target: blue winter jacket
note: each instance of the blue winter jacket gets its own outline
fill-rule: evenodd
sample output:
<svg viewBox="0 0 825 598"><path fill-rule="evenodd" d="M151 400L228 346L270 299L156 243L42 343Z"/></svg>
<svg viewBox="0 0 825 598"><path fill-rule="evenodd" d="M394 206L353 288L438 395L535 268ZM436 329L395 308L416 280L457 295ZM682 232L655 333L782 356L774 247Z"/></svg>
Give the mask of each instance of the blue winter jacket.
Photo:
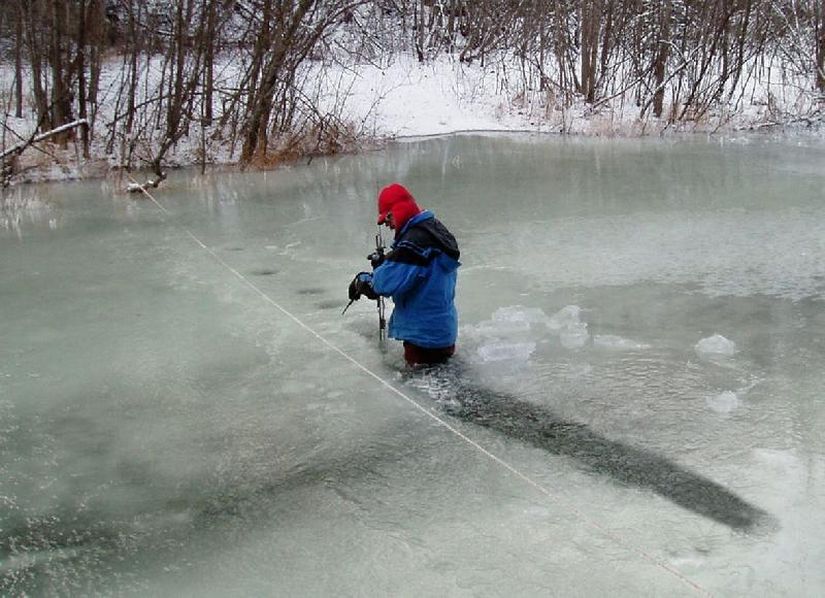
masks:
<svg viewBox="0 0 825 598"><path fill-rule="evenodd" d="M435 218L433 213L425 210L410 219L398 232L384 263L374 270L371 287L380 295L393 297L394 309L389 322L389 336L396 339L407 341L424 348L443 348L455 344L458 327L458 317L454 302L457 270L460 265L458 245L454 237L442 223Z"/></svg>

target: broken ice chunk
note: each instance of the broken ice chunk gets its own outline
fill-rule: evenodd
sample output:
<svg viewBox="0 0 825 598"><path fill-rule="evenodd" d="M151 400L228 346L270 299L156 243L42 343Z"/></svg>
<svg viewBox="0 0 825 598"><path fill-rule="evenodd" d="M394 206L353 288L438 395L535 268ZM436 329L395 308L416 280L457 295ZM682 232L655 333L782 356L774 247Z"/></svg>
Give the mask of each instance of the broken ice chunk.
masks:
<svg viewBox="0 0 825 598"><path fill-rule="evenodd" d="M694 347L697 354L701 357L728 356L732 356L736 350L736 346L734 342L718 334L714 334L713 336L701 339Z"/></svg>

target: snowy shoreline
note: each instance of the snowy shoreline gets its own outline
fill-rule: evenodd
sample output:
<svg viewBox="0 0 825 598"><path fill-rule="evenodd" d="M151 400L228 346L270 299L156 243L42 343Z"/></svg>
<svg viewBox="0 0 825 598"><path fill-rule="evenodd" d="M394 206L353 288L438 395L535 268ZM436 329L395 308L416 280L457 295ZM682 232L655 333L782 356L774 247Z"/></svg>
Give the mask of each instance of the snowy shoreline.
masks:
<svg viewBox="0 0 825 598"><path fill-rule="evenodd" d="M358 148L339 153L343 155L383 150L389 143L408 143L455 136L473 135L508 136L528 136L561 139L619 139L630 140L653 139L686 140L700 138L728 139L755 138L775 140L790 139L809 139L825 142L825 129L821 126L815 129L789 129L787 125L766 125L744 128L716 130L711 132L699 130L668 131L664 133L627 134L615 133L607 135L599 133L564 133L556 131L533 129L495 129L487 128L450 130L431 133L413 133L362 140ZM61 182L73 182L114 178L123 182L121 191L127 191L132 184L129 179L136 176L141 181L152 176L151 169L147 164L128 170L110 165L103 156L73 165L70 158L63 162L52 162L40 165L31 164L26 167L26 171L16 178L9 187ZM235 172L240 169L239 161L209 162L204 170L208 173ZM275 170L285 167L291 167L308 160L311 156L302 156L270 167L255 167L246 169L253 171ZM197 161L186 162L177 161L168 168L174 170L200 169L202 165ZM47 150L53 157L62 153L53 147ZM74 149L63 150L62 154L78 154Z"/></svg>
<svg viewBox="0 0 825 598"><path fill-rule="evenodd" d="M813 94L792 93L786 89L750 89L753 102L728 113L722 108L699 122L668 124L664 119L640 118L640 109L619 96L594 108L580 100L568 107L550 103L546 94L503 82L502 62L486 66L462 64L447 55L422 64L409 54L396 56L384 64L348 65L312 64L304 76L308 91L320 99L320 109L349 123L355 133L355 143L341 149L341 154L379 148L391 141L413 141L447 135L480 134L520 134L583 137L627 138L662 137L677 138L699 134L720 137L746 134L780 136L801 134L823 139L822 100ZM12 184L103 178L122 170L122 158L117 147L113 150L98 139L91 147L91 157L84 161L76 144L61 151L51 144L45 153L30 148L20 158L19 172ZM222 142L220 132L211 131L204 137L202 130L182 139L168 154L165 169L203 167L209 170L238 167L239 155L237 145ZM16 119L7 117L7 124L20 138L32 135L35 124L32 118ZM103 102L100 109L102 123L114 113L111 106ZM113 63L107 75L113 82L119 75ZM307 154L278 163L294 163L313 155ZM7 83L10 72L0 68L0 79ZM807 120L808 127L788 123ZM784 115L784 122L777 122L776 113ZM7 137L7 147L18 141Z"/></svg>

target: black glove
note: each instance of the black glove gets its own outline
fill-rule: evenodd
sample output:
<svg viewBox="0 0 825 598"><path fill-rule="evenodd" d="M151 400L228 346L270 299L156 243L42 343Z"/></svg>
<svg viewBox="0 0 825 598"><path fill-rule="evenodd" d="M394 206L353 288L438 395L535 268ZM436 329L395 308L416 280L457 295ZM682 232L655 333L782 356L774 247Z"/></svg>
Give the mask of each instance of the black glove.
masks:
<svg viewBox="0 0 825 598"><path fill-rule="evenodd" d="M375 269L381 265L385 259L385 255L382 247L382 249L377 250L366 257L370 262L373 269Z"/></svg>
<svg viewBox="0 0 825 598"><path fill-rule="evenodd" d="M348 296L350 301L355 301L360 299L361 294L358 288L358 282L357 277L349 284L348 291Z"/></svg>
<svg viewBox="0 0 825 598"><path fill-rule="evenodd" d="M372 288L371 284L372 280L372 274L365 272L359 272L354 278L350 284L348 290L348 294L350 301L358 300L363 295L372 300L376 300L378 296Z"/></svg>

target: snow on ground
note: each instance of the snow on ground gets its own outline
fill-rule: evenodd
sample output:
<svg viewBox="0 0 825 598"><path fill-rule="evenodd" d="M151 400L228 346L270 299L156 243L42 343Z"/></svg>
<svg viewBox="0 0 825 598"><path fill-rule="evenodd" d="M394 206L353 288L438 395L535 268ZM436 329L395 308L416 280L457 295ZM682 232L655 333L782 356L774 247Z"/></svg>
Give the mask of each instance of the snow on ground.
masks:
<svg viewBox="0 0 825 598"><path fill-rule="evenodd" d="M453 56L443 55L427 63L420 63L412 55L398 55L385 65L360 65L354 70L333 66L315 74L322 79L326 97L331 98L323 108L330 109L337 99L336 90L347 90L348 94L343 106L344 118L359 124L368 132L380 137L415 137L476 130L505 131L564 132L586 134L638 134L638 110L605 110L603 114L592 114L583 104L566 110L556 106L544 94L524 94L522 83L510 80L510 73L517 69L505 61L495 61L486 65L461 63Z"/></svg>
<svg viewBox="0 0 825 598"><path fill-rule="evenodd" d="M517 61L506 57L491 61L486 65L460 63L455 56L443 55L427 63L420 63L411 55L398 55L383 65L359 65L355 68L329 67L314 74L327 95L338 99L345 118L360 124L372 135L394 137L413 137L473 130L549 132L585 135L636 136L674 130L697 132L723 132L741 129L751 129L793 121L794 117L817 113L820 99L810 91L810 82L788 76L759 79L747 76L728 104L711 111L699 123L689 122L674 127L659 119L640 119L640 108L620 95L593 108L581 101L566 107L554 94L533 89L522 77ZM340 90L347 90L346 101L339 101Z"/></svg>
<svg viewBox="0 0 825 598"><path fill-rule="evenodd" d="M356 71L347 71L351 78L346 83L349 95L344 106L344 118L361 124L378 136L400 137L433 135L470 130L491 130L506 131L532 128L523 116L506 112L508 100L505 94L496 93L496 69L465 65L446 55L429 63L420 63L410 55L400 55L386 66L363 65ZM331 69L327 75L332 82L339 81L339 69Z"/></svg>

